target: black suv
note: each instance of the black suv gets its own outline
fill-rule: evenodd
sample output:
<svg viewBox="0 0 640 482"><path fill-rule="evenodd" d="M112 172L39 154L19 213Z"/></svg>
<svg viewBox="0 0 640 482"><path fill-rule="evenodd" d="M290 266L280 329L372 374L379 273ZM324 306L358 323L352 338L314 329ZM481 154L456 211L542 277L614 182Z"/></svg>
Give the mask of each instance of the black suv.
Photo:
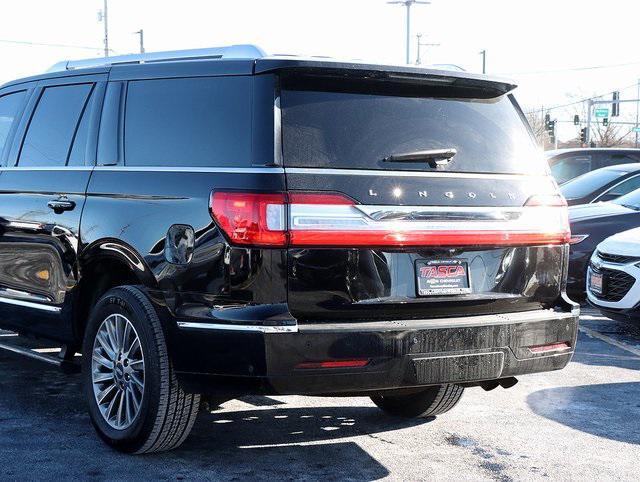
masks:
<svg viewBox="0 0 640 482"><path fill-rule="evenodd" d="M267 57L248 45L201 51L177 52L63 63L44 75L11 82L0 89L0 323L3 328L61 344L60 359L69 366L79 351L90 417L101 438L121 451L139 453L171 449L182 443L192 427L202 399L215 403L253 393L370 397L386 413L410 417L439 415L456 405L465 387L511 387L516 375L559 369L570 361L576 342L578 308L564 296L569 234L565 204L535 144L508 82L466 73L285 57Z"/></svg>

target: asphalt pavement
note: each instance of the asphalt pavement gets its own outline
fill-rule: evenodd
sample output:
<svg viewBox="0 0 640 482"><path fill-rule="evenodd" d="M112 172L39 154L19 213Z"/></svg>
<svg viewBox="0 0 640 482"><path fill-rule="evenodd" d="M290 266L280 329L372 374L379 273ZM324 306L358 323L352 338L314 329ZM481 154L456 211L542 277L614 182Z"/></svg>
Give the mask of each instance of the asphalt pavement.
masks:
<svg viewBox="0 0 640 482"><path fill-rule="evenodd" d="M86 414L78 375L67 376L46 365L0 351L0 479L167 480L380 480L639 480L640 467L640 326L612 321L588 311L583 317L578 349L572 363L562 371L522 377L516 387L485 392L481 388L468 389L459 405L449 413L432 420L404 420L385 416L366 398L250 397L225 403L219 411L201 413L191 436L181 448L171 453L135 457L122 455L105 447L95 435Z"/></svg>

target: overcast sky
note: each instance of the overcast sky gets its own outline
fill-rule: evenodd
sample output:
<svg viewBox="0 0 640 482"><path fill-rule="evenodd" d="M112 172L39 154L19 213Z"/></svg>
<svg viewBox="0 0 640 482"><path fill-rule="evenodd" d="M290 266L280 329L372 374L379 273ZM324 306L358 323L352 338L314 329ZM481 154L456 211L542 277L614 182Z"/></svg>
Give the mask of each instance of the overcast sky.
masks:
<svg viewBox="0 0 640 482"><path fill-rule="evenodd" d="M638 39L640 3L635 0L432 0L432 5L414 5L412 12L412 61L415 61L415 34L424 33L423 40L441 45L425 50L423 63L453 63L475 72L481 69L480 50L487 49L487 72L514 78L520 86L516 94L525 110L558 104L624 87L622 98L636 97L635 84L640 77L640 43ZM139 40L133 32L143 27L147 51L202 47L240 43L256 43L270 53L297 53L359 59L388 63L404 63L405 7L387 4L384 0L109 0L109 23L110 45L115 54L136 52ZM22 0L4 2L0 22L0 81L38 73L61 59L93 57L101 54L103 25L97 21L97 12L102 8L103 0ZM16 44L7 41L43 43L80 46L88 49ZM635 115L635 105L623 106L623 115ZM561 119L570 119L572 108L557 113ZM564 126L564 137L574 137L573 126ZM617 66L604 68L572 70L599 66Z"/></svg>

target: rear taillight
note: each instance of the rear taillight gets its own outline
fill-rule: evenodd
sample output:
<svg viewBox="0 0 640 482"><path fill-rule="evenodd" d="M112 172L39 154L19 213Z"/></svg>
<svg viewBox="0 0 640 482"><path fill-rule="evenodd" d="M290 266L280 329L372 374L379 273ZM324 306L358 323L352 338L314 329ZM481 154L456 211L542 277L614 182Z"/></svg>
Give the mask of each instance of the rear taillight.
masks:
<svg viewBox="0 0 640 482"><path fill-rule="evenodd" d="M394 206L365 206L356 204L350 197L335 193L303 193L299 192L267 194L232 192L214 192L211 197L211 214L233 244L241 245L283 247L392 247L415 246L511 246L568 243L570 235L566 203L561 196L532 196L522 208L508 208L509 212L507 217L501 208L480 208L485 215L484 219L455 220L434 218L433 213L451 213L446 210L457 209L464 215L466 208L415 208L417 213L394 213ZM427 220L420 216L420 210L431 210Z"/></svg>
<svg viewBox="0 0 640 482"><path fill-rule="evenodd" d="M287 246L286 213L286 195L281 193L266 194L258 193L230 192L214 192L211 196L210 209L213 217L232 243L239 245L264 246Z"/></svg>

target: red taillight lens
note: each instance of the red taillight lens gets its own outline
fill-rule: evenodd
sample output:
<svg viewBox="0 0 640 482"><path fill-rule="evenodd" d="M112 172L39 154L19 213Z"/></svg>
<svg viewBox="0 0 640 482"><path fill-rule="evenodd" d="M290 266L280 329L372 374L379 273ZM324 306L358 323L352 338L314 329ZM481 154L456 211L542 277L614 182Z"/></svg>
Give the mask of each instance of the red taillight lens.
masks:
<svg viewBox="0 0 640 482"><path fill-rule="evenodd" d="M547 344L543 345L529 346L528 348L531 353L544 353L560 351L569 350L572 346L567 342L558 342L556 343Z"/></svg>
<svg viewBox="0 0 640 482"><path fill-rule="evenodd" d="M265 194L258 193L214 192L211 196L210 208L212 216L233 244L271 247L283 247L287 245L288 237L286 227L286 195L281 193Z"/></svg>
<svg viewBox="0 0 640 482"><path fill-rule="evenodd" d="M236 192L213 192L211 199L211 214L232 243L238 245L272 247L369 247L440 246L513 246L569 243L570 233L565 199L558 195L532 196L522 208L490 208L480 208L486 217L481 221L439 219L432 216L440 212L438 207L415 208L418 213L421 209L432 210L425 219L404 216L402 212L395 213L395 206L361 206L347 196L336 193L304 193L298 192L265 194ZM466 208L458 208L463 216ZM487 209L491 211L487 217Z"/></svg>
<svg viewBox="0 0 640 482"><path fill-rule="evenodd" d="M296 365L296 368L301 369L312 369L345 368L361 368L366 366L370 363L368 359L357 359L355 360L333 360L317 362L303 362Z"/></svg>

